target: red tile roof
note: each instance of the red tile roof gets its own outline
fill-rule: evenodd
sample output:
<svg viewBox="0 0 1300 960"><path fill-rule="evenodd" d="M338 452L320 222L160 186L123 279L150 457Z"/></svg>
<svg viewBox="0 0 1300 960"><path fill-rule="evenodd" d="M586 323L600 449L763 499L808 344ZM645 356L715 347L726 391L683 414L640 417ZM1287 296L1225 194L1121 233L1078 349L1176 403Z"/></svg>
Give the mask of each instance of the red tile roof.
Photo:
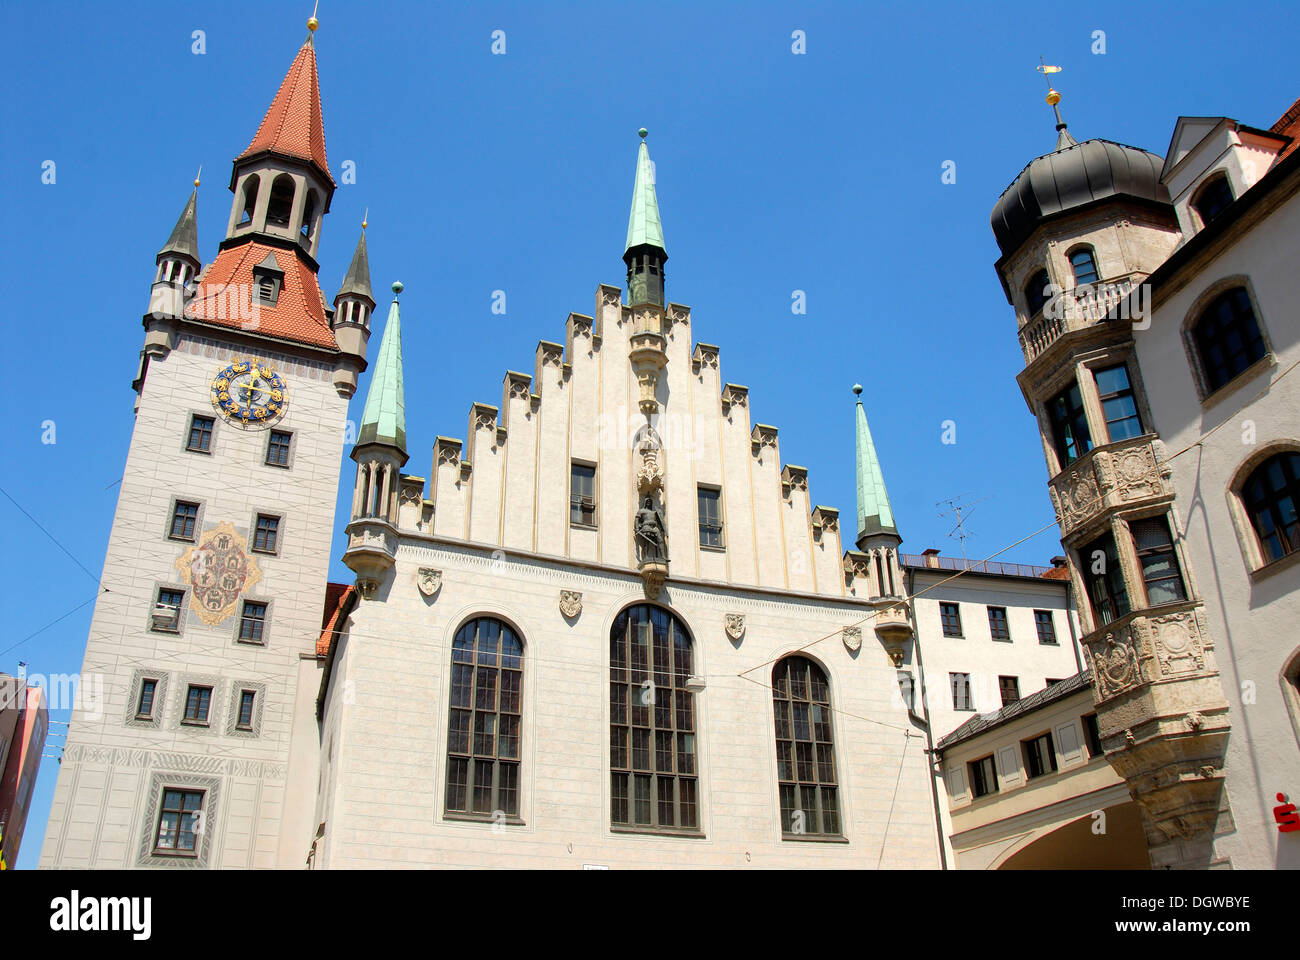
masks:
<svg viewBox="0 0 1300 960"><path fill-rule="evenodd" d="M341 616L346 601L355 590L355 585L349 584L328 583L324 611L324 621L321 633L316 645L316 656L321 657L327 656L335 631L341 627Z"/></svg>
<svg viewBox="0 0 1300 960"><path fill-rule="evenodd" d="M316 273L292 251L253 242L222 250L201 274L193 297L186 306L185 315L191 318L269 336L332 349L339 349L326 317L325 306ZM269 256L273 256L284 277L276 306L253 304L254 268Z"/></svg>
<svg viewBox="0 0 1300 960"><path fill-rule="evenodd" d="M1282 160L1300 146L1300 99L1297 99L1292 105L1270 128L1270 132L1292 137L1292 142L1286 146L1278 156L1278 161Z"/></svg>
<svg viewBox="0 0 1300 960"><path fill-rule="evenodd" d="M266 150L314 163L333 185L333 179L328 168L314 46L309 39L298 52L251 143L237 160Z"/></svg>

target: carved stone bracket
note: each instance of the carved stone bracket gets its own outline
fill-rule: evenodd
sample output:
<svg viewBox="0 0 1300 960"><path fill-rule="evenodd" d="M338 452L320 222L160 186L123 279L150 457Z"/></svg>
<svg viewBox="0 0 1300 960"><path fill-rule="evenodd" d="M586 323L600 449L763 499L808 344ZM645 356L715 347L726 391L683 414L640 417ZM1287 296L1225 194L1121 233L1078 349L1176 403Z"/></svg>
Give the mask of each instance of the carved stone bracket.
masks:
<svg viewBox="0 0 1300 960"><path fill-rule="evenodd" d="M582 593L577 591L561 590L559 598L559 610L566 619L576 618L582 611Z"/></svg>
<svg viewBox="0 0 1300 960"><path fill-rule="evenodd" d="M639 570L642 577L647 598L651 600L658 599L668 574L668 563L647 562L640 565Z"/></svg>
<svg viewBox="0 0 1300 960"><path fill-rule="evenodd" d="M1144 500L1172 495L1171 470L1161 455L1162 445L1148 437L1141 437L1097 449L1079 459L1050 482L1049 489L1053 503L1061 522L1062 535L1066 536L1095 519L1105 510Z"/></svg>

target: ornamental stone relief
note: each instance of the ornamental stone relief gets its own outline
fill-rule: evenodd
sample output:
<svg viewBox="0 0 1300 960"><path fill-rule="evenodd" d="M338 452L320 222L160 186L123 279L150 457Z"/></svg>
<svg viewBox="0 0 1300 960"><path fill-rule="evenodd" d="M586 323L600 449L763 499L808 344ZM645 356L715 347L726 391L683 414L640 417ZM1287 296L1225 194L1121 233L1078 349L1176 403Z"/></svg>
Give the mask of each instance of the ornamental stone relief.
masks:
<svg viewBox="0 0 1300 960"><path fill-rule="evenodd" d="M856 652L860 649L862 640L862 632L860 626L855 625L843 627L842 636L845 647L851 652Z"/></svg>
<svg viewBox="0 0 1300 960"><path fill-rule="evenodd" d="M1186 611L1150 618L1147 622L1147 629L1151 631L1154 650L1162 677L1179 675L1203 669L1205 664L1203 643L1193 611Z"/></svg>
<svg viewBox="0 0 1300 960"><path fill-rule="evenodd" d="M601 294L602 300L602 305L609 307L619 306L621 298L621 291L613 288L602 288Z"/></svg>
<svg viewBox="0 0 1300 960"><path fill-rule="evenodd" d="M1148 438L1140 438L1086 455L1052 480L1049 487L1053 503L1061 522L1063 536L1088 523L1109 507L1124 505L1143 498L1163 496L1171 491L1169 486L1170 468L1163 462L1153 441Z"/></svg>
<svg viewBox="0 0 1300 960"><path fill-rule="evenodd" d="M431 598L440 591L443 575L441 570L427 567L420 567L417 572L416 582L418 591L426 598Z"/></svg>
<svg viewBox="0 0 1300 960"><path fill-rule="evenodd" d="M724 615L724 623L726 634L734 641L739 641L745 632L745 618L743 614L729 613Z"/></svg>
<svg viewBox="0 0 1300 960"><path fill-rule="evenodd" d="M582 592L561 589L559 599L559 610L566 619L572 619L578 616L582 609Z"/></svg>
<svg viewBox="0 0 1300 960"><path fill-rule="evenodd" d="M1090 646L1091 659L1097 698L1099 702L1135 687L1143 682L1135 639L1127 629L1118 631L1120 635L1117 640L1115 633L1108 632L1102 641L1094 641Z"/></svg>

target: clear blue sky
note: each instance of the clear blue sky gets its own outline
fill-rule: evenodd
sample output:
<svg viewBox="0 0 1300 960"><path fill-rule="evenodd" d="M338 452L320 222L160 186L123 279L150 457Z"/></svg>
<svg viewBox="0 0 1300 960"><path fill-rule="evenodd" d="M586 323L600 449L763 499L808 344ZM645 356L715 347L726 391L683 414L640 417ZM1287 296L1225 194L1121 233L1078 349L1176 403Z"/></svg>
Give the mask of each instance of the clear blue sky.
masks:
<svg viewBox="0 0 1300 960"><path fill-rule="evenodd" d="M1041 448L1014 378L1021 366L1013 318L992 267L998 255L987 217L1002 189L1056 138L1037 57L1066 67L1056 79L1071 132L1165 152L1177 115L1227 115L1266 128L1300 95L1291 46L1299 17L1293 4L918 4L709 2L359 3L324 0L316 41L330 166L355 161L358 183L339 187L321 236L321 284L331 300L352 253L365 206L375 291L402 279L410 472L427 474L434 435L462 436L471 401L498 402L506 368L530 370L537 340L561 340L568 312L591 313L598 282L618 283L639 126L648 126L668 251L668 297L692 306L696 337L720 345L723 378L750 386L753 417L780 427L782 459L809 467L813 500L854 514L852 384L860 380L905 549L960 551L935 503L956 494L976 502L967 553L983 558L1051 520ZM1 487L68 551L0 496L7 626L0 641L0 670L50 674L80 670L90 617L93 596L101 568L132 425L132 390L154 262L203 163L198 225L204 262L213 257L230 209L229 161L247 145L302 39L311 2L27 3L0 3L6 89L0 100L0 185L8 374L0 385ZM18 867L36 864L58 765L45 762ZM1003 557L1042 564L1060 549L1050 531ZM791 315L791 291L806 291L807 316ZM957 444L941 444L941 422L956 420ZM506 55L489 52L494 29L506 31ZM496 289L507 292L507 315L490 312ZM793 30L806 31L806 55L791 53ZM43 161L56 161L57 183L41 184ZM1093 30L1105 30L1106 54L1092 54ZM347 578L336 531L334 579ZM956 162L956 184L940 183L945 160ZM193 54L193 30L205 30L206 54ZM45 420L55 421L56 444L41 444ZM351 410L359 417L367 379Z"/></svg>

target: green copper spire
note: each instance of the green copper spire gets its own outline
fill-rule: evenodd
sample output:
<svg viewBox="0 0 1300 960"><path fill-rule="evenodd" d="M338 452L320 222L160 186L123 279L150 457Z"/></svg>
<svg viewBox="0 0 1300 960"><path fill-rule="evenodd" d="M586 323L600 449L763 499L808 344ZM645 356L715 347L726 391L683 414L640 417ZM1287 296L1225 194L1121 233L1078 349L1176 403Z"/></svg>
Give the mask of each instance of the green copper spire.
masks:
<svg viewBox="0 0 1300 960"><path fill-rule="evenodd" d="M639 146L633 196L625 248L625 253L639 246L653 246L666 253L654 181L653 170L645 140L648 132L643 128L638 133L643 138Z"/></svg>
<svg viewBox="0 0 1300 960"><path fill-rule="evenodd" d="M856 405L856 450L857 472L858 540L860 546L865 538L881 534L898 537L879 460L860 397L863 387L855 383L853 391L859 398Z"/></svg>
<svg viewBox="0 0 1300 960"><path fill-rule="evenodd" d="M358 446L369 443L381 443L395 447L405 453L405 438L403 369L400 314L397 296L403 288L400 282L392 284L394 295L363 413L357 441Z"/></svg>

